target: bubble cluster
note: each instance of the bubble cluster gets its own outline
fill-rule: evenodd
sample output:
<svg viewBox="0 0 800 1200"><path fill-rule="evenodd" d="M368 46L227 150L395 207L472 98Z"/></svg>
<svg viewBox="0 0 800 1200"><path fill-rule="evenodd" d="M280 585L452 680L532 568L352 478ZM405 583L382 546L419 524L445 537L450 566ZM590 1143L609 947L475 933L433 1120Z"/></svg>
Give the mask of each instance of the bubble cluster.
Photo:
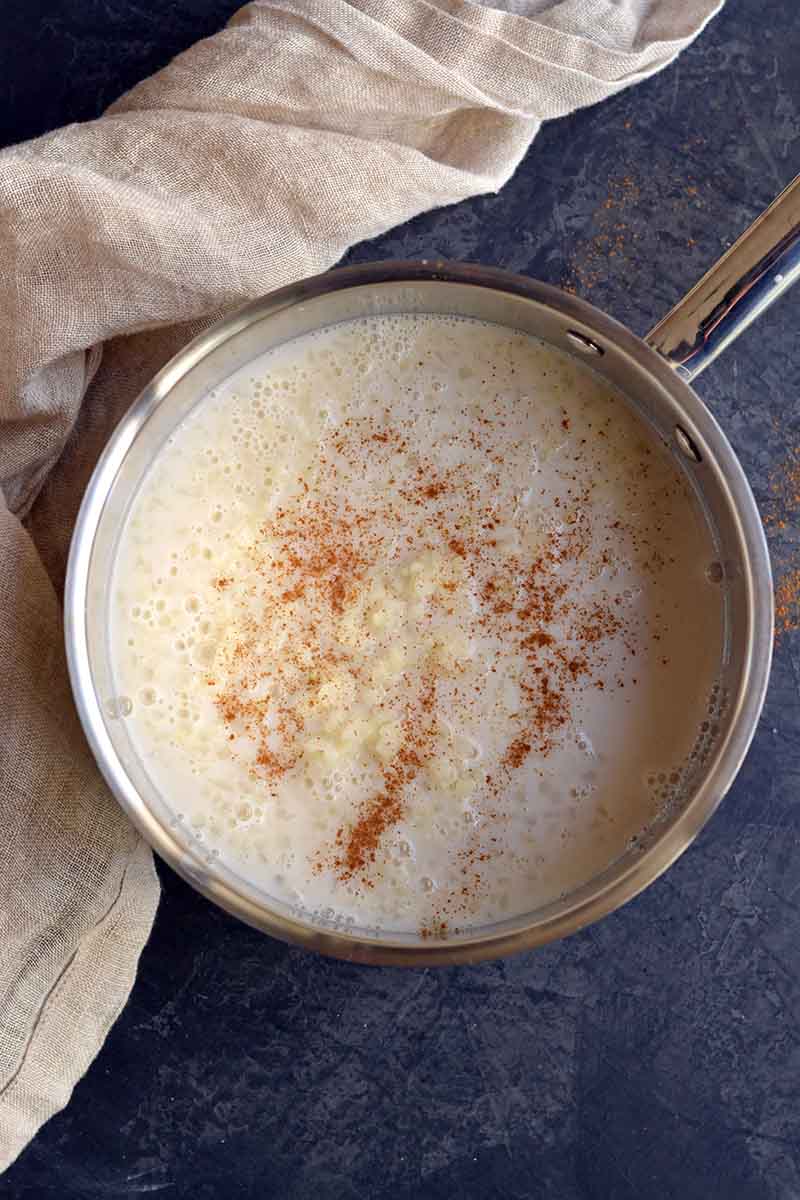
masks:
<svg viewBox="0 0 800 1200"><path fill-rule="evenodd" d="M694 789L701 780L708 762L716 748L728 703L728 692L720 683L716 681L711 688L706 705L691 748L685 757L659 770L650 770L645 777L646 788L656 807L655 814L629 842L630 849L644 849L652 840L653 836L685 806Z"/></svg>

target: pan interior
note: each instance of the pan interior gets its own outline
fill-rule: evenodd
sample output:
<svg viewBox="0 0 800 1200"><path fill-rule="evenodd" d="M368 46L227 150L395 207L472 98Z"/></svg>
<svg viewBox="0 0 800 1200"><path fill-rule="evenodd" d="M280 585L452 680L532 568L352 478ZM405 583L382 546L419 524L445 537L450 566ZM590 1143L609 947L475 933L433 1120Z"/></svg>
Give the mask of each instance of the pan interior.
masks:
<svg viewBox="0 0 800 1200"><path fill-rule="evenodd" d="M574 357L581 370L597 372L630 405L648 432L672 458L675 471L685 479L714 543L724 605L724 628L720 654L720 672L699 733L693 759L681 777L679 793L667 787L660 812L605 872L533 913L517 914L488 928L470 929L465 938L490 937L550 919L623 876L662 842L675 823L686 817L727 735L740 683L744 656L746 599L742 573L736 569L741 557L739 533L724 484L700 428L622 347L592 328L544 304L488 287L479 288L450 280L376 284L336 291L273 311L262 319L249 322L177 379L163 398L147 399L132 417L130 440L105 502L94 542L87 616L95 690L104 700L108 733L125 771L146 808L180 848L182 869L201 884L220 877L235 893L249 895L261 907L295 921L298 915L275 897L267 897L229 867L206 856L160 794L132 744L120 712L108 634L110 585L120 532L132 502L157 451L205 395L266 350L308 332L343 321L395 313L454 314L530 333ZM394 931L392 942L415 944L418 933ZM689 458L674 434L678 425L695 453ZM387 936L351 928L351 935L383 939ZM317 914L314 923L325 925L325 918Z"/></svg>

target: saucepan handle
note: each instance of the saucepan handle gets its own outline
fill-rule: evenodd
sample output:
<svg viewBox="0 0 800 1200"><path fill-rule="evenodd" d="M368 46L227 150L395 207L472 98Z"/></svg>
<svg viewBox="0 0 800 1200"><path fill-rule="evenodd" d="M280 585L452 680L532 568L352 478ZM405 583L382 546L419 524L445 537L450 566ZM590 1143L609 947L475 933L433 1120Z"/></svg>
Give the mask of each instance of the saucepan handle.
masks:
<svg viewBox="0 0 800 1200"><path fill-rule="evenodd" d="M678 304L651 331L645 338L688 382L700 373L754 320L800 277L800 174L754 222Z"/></svg>

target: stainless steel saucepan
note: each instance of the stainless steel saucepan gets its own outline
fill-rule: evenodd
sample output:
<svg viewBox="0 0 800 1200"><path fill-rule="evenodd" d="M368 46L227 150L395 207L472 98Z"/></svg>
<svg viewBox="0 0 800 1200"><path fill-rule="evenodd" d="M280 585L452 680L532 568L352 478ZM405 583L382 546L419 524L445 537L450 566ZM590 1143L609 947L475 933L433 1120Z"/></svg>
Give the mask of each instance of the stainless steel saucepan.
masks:
<svg viewBox="0 0 800 1200"><path fill-rule="evenodd" d="M689 384L727 344L800 275L800 177L781 195L700 282L644 340L596 308L553 287L500 270L441 262L386 262L341 269L286 287L235 312L192 342L157 374L117 427L91 478L77 521L70 554L65 601L66 644L73 690L83 726L100 768L125 811L154 849L193 886L231 913L277 937L343 958L372 963L419 965L476 961L536 946L571 933L619 907L653 881L685 850L720 802L735 777L755 731L768 681L773 631L772 581L764 534L750 487L726 436ZM347 933L305 920L207 855L175 818L135 754L116 697L109 643L110 592L117 543L129 506L155 454L177 426L206 393L265 350L311 330L363 315L410 312L460 314L526 331L577 357L610 382L673 450L676 468L688 475L702 504L723 567L726 602L722 689L728 699L681 805L600 875L542 909L434 942L412 934Z"/></svg>

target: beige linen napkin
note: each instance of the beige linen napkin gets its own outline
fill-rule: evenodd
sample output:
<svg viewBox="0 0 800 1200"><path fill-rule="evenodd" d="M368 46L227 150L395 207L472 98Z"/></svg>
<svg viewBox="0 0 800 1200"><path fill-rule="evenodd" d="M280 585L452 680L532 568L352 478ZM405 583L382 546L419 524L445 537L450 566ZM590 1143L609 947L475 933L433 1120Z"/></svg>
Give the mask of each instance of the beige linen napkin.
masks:
<svg viewBox="0 0 800 1200"><path fill-rule="evenodd" d="M224 31L197 45L123 98L98 121L65 128L0 154L0 654L3 681L0 734L3 837L0 849L0 1167L8 1165L48 1117L63 1106L126 1001L157 905L158 885L151 856L105 788L84 743L71 702L65 669L59 602L69 535L83 488L104 440L141 386L201 325L223 309L334 264L350 245L434 207L499 188L510 177L543 121L600 100L662 68L697 34L719 5L716 0L509 0L504 10L458 0L258 0L240 11Z"/></svg>

